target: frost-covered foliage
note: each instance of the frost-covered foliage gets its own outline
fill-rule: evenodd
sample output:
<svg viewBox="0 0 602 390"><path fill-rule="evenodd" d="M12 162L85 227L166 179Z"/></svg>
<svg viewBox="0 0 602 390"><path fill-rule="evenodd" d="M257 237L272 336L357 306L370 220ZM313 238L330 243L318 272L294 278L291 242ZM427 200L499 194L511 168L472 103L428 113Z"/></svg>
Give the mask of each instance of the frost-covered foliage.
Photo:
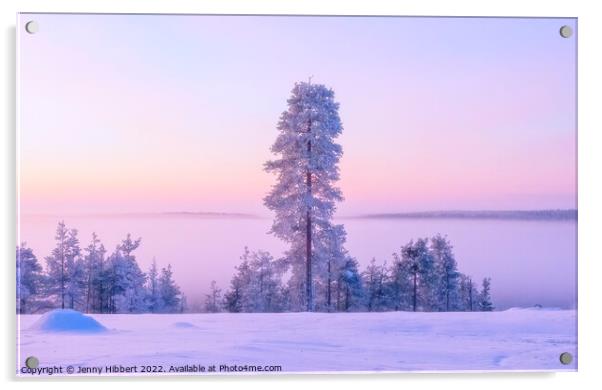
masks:
<svg viewBox="0 0 602 390"><path fill-rule="evenodd" d="M163 305L161 312L171 313L181 311L181 292L179 287L173 279L173 274L170 263L167 268L162 268L159 280L159 287L161 298Z"/></svg>
<svg viewBox="0 0 602 390"><path fill-rule="evenodd" d="M421 238L405 244L398 253L394 253L392 263L379 265L374 258L364 271L360 273L357 261L347 254L341 262L333 260L330 272L325 273L319 272L315 282L317 294L315 310L327 312L360 311L493 311L490 290L490 278L485 279L480 293L471 278L459 272L452 245L445 236L437 235L431 238ZM281 262L274 260L270 254L262 251L250 252L246 247L240 263L223 300L223 309L230 312L259 312L298 311L293 296L303 291L291 291L284 283L287 275L282 270ZM212 299L208 311L213 311L216 299ZM212 282L211 292L217 288Z"/></svg>
<svg viewBox="0 0 602 390"><path fill-rule="evenodd" d="M146 276L139 267L132 252L140 246L141 239L132 240L129 233L126 238L117 247L111 258L112 262L114 281L113 290L119 292L113 299L113 312L128 313L134 313L143 312L147 310L145 299L146 293L145 288L146 280Z"/></svg>
<svg viewBox="0 0 602 390"><path fill-rule="evenodd" d="M434 309L441 311L449 311L458 309L458 291L460 274L457 269L457 264L452 250L453 248L447 238L439 234L431 238L430 243L430 248L435 264L435 276Z"/></svg>
<svg viewBox="0 0 602 390"><path fill-rule="evenodd" d="M161 311L164 305L159 287L158 271L156 261L157 260L153 258L152 264L148 272L147 283L147 298L146 296L148 310L152 313L156 313Z"/></svg>
<svg viewBox="0 0 602 390"><path fill-rule="evenodd" d="M74 308L76 303L76 299L81 290L83 279L83 267L80 255L81 253L76 229L68 229L62 220L57 227L55 237L56 245L50 256L46 257L47 273L47 294L54 297L57 305L61 308Z"/></svg>
<svg viewBox="0 0 602 390"><path fill-rule="evenodd" d="M386 263L382 265L377 265L374 257L362 275L362 279L364 280L365 298L366 311L380 311L387 310L389 306L390 292L391 290L389 284L388 286L390 276L388 275L387 270Z"/></svg>
<svg viewBox="0 0 602 390"><path fill-rule="evenodd" d="M33 252L31 248L28 248L25 242L16 248L16 298L17 312L22 313L33 312L38 308L39 302L39 294L43 286L43 281L42 268Z"/></svg>
<svg viewBox="0 0 602 390"><path fill-rule="evenodd" d="M345 250L346 233L343 225L332 223L337 203L343 200L342 191L335 185L339 178L338 164L343 152L341 146L335 142L343 128L338 113L339 105L334 99L334 92L322 85L302 82L295 84L288 102L288 109L282 113L277 128L279 133L270 151L278 157L265 163L265 170L278 176L276 182L263 203L276 214L270 232L290 245L281 259L274 260L268 252L251 252L246 248L223 302L224 308L231 312L292 311L380 311L391 310L434 311L473 310L489 306L477 304L478 293L471 280L459 273L450 242L444 236L438 235L429 239L421 238L403 245L399 253L394 253L391 266L378 266L374 260L364 272L360 274L357 261ZM207 309L215 310L215 299L211 296ZM481 297L479 302L487 301Z"/></svg>
<svg viewBox="0 0 602 390"><path fill-rule="evenodd" d="M214 313L222 311L222 298L221 289L217 285L216 281L212 279L210 286L210 290L209 294L206 294L205 299L205 304L204 311Z"/></svg>
<svg viewBox="0 0 602 390"><path fill-rule="evenodd" d="M263 251L251 252L246 247L241 258L241 264L236 267L237 272L233 277L231 283L230 288L225 295L223 303L225 309L231 312L275 312L282 311L287 308L286 302L288 298L288 294L281 284L281 265L267 252Z"/></svg>
<svg viewBox="0 0 602 390"><path fill-rule="evenodd" d="M276 214L270 233L290 244L282 261L292 272L288 281L291 303L295 310L315 310L316 280L324 278L327 263L333 261L346 262L346 255L340 243L344 242L344 228L333 225L332 218L336 208L335 204L343 199L341 191L334 185L339 179L338 162L342 155L342 147L334 141L343 131L338 112L339 105L334 99L334 91L322 85L300 82L295 84L288 102L288 109L282 113L277 128L279 133L270 150L278 157L266 163L265 170L278 176L276 183L264 200L265 205ZM337 267L331 264L331 270ZM333 244L333 240L340 244Z"/></svg>
<svg viewBox="0 0 602 390"><path fill-rule="evenodd" d="M105 265L105 258L106 250L95 233L93 233L90 244L84 249L85 283L85 311L88 312L93 311L100 304L102 287L102 271Z"/></svg>
<svg viewBox="0 0 602 390"><path fill-rule="evenodd" d="M484 278L482 282L482 286L481 291L479 295L479 311L493 311L494 307L491 301L490 290L490 278Z"/></svg>
<svg viewBox="0 0 602 390"><path fill-rule="evenodd" d="M389 293L387 305L395 310L450 311L466 309L466 304L462 301L461 286L462 275L458 272L452 245L446 237L437 235L429 239L420 239L412 241L401 248L400 254L393 253L393 263L388 276L390 283L387 289Z"/></svg>
<svg viewBox="0 0 602 390"><path fill-rule="evenodd" d="M357 311L363 309L364 295L361 277L358 268L358 262L353 258L347 257L344 263L338 270L338 275L336 287L336 304L335 309L338 311Z"/></svg>
<svg viewBox="0 0 602 390"><path fill-rule="evenodd" d="M459 306L460 310L467 311L478 311L478 297L479 293L476 285L473 281L471 277L464 275L460 275L460 291Z"/></svg>
<svg viewBox="0 0 602 390"><path fill-rule="evenodd" d="M57 227L55 238L56 244L50 256L46 256L46 267L45 272L37 262L32 250L24 246L17 247L17 312L28 313L54 308L69 309L92 313L131 313L154 312L176 312L184 310L185 302L179 288L173 280L171 266L162 269L160 276L154 261L148 275L141 271L134 254L142 239L133 240L130 234L107 256L107 252L97 235L93 232L90 244L81 251L76 229L68 229L62 220Z"/></svg>

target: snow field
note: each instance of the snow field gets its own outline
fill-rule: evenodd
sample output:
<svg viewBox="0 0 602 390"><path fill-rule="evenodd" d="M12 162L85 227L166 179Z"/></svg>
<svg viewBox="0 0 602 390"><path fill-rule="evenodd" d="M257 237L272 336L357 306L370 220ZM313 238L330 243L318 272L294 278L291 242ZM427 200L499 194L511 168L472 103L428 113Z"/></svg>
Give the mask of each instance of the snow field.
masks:
<svg viewBox="0 0 602 390"><path fill-rule="evenodd" d="M37 356L41 366L60 365L86 366L127 365L161 365L165 367L187 365L281 365L283 372L377 371L496 370L577 370L576 312L571 310L512 309L500 312L417 313L405 312L363 313L289 313L267 314L256 313L97 315L90 315L106 327L109 331L91 334L76 332L47 332L33 325L41 316L21 315L20 357L23 362L28 356ZM564 366L558 361L561 352L571 352L575 358L570 365Z"/></svg>

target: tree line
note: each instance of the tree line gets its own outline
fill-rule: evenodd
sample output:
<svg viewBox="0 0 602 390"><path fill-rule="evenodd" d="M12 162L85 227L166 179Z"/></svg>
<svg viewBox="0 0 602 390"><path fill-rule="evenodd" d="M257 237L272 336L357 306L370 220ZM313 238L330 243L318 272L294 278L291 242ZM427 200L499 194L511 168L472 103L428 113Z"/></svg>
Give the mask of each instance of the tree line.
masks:
<svg viewBox="0 0 602 390"><path fill-rule="evenodd" d="M45 257L46 267L42 267L32 250L24 242L16 248L16 261L17 313L33 313L55 308L72 309L89 313L170 313L184 311L186 303L186 299L173 279L173 273L170 265L159 270L154 260L148 272L144 273L140 268L133 253L140 245L141 239L132 239L130 233L118 244L112 253L108 253L98 237L94 232L88 246L81 249L77 229L69 229L62 220L57 227L55 237L56 244L50 255Z"/></svg>
<svg viewBox="0 0 602 390"><path fill-rule="evenodd" d="M430 238L422 238L410 241L393 254L391 263L377 264L375 259L360 273L356 259L346 257L331 263L331 267L316 267L313 271L313 282L314 311L330 312L363 311L490 311L494 309L491 298L491 278L484 278L479 286L468 276L459 271L451 243L445 236L437 235ZM250 251L246 247L225 294L213 280L210 286L210 292L206 295L204 310L208 312L280 312L305 310L305 306L296 304L299 300L297 295L303 294L304 290L295 289L295 284L290 282L285 262L275 259L266 251Z"/></svg>

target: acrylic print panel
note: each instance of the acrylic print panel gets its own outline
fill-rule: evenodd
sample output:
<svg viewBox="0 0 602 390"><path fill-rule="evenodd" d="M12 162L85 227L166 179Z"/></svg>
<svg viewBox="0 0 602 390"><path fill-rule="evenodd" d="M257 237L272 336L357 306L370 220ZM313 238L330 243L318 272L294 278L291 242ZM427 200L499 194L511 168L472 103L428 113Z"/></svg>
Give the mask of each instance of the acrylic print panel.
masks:
<svg viewBox="0 0 602 390"><path fill-rule="evenodd" d="M24 14L18 16L18 143L19 217L17 250L17 375L182 375L323 372L486 371L556 371L577 369L577 315L576 72L577 20L569 18L501 18Z"/></svg>

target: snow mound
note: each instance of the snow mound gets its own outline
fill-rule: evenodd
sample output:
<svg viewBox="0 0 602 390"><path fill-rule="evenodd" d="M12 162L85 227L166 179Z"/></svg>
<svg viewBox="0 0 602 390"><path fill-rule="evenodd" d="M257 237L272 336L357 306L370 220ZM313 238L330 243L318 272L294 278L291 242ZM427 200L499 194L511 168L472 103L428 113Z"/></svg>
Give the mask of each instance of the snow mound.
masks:
<svg viewBox="0 0 602 390"><path fill-rule="evenodd" d="M83 314L77 311L68 309L58 309L46 313L37 321L32 326L30 329L49 332L67 332L90 333L106 332L106 328L92 317Z"/></svg>
<svg viewBox="0 0 602 390"><path fill-rule="evenodd" d="M193 328L197 328L196 326L188 322L177 322L173 324L173 327L178 328L184 329Z"/></svg>
<svg viewBox="0 0 602 390"><path fill-rule="evenodd" d="M556 307L545 307L539 306L535 305L537 306L525 307L512 307L505 310L504 311L510 312L517 311L515 312L526 311L560 311L563 309Z"/></svg>

